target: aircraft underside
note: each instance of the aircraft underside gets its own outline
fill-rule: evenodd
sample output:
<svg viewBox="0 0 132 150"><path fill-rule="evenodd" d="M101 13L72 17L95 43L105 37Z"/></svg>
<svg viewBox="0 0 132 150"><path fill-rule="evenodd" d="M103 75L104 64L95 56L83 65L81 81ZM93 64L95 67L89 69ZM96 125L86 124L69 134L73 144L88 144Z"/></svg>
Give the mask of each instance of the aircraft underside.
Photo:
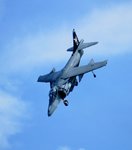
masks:
<svg viewBox="0 0 132 150"><path fill-rule="evenodd" d="M91 46L95 45L99 42L92 42L84 43L84 40L79 40L76 34L75 30L73 30L73 45L71 48L67 49L68 52L72 52L70 59L68 61L64 67L60 71L56 71L54 68L50 73L43 75L39 76L38 81L39 82L43 82L50 83L50 87L51 89L49 93L49 101L48 112L48 116L51 116L52 114L55 110L60 102L63 101L64 105L67 106L69 104L67 100L65 100L66 96L71 92L73 91L74 87L78 85L78 84L82 79L85 73L92 72L94 77L96 77L96 76L93 71L107 65L107 60L98 62L94 62L94 61L92 58L88 64L82 66L78 65L80 64L81 57L82 57L84 53L84 49ZM78 77L78 82L77 80Z"/></svg>

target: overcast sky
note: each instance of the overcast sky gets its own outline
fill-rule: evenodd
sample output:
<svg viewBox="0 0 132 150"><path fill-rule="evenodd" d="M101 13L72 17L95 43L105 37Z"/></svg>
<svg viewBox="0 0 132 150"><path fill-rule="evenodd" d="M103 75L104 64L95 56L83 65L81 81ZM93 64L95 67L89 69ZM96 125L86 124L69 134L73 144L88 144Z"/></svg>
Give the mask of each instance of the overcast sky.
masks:
<svg viewBox="0 0 132 150"><path fill-rule="evenodd" d="M21 1L15 0L0 0L0 150L72 150L132 150L132 66L132 2L129 0L124 1L122 0L111 1L99 0L92 1L88 0L58 0L54 1L38 0L25 0ZM62 102L50 118L47 115L48 99L49 85L36 82L39 75L49 73L54 66L58 70L63 67L71 55L66 49L72 46L72 31L74 27L80 39L84 38L85 42L98 41L98 44L85 50L85 53L83 58L81 64L87 64L92 57L96 61L108 59L108 66L95 71L98 78L94 79L91 73L85 75L82 81L68 97L69 103L69 107L65 107Z"/></svg>

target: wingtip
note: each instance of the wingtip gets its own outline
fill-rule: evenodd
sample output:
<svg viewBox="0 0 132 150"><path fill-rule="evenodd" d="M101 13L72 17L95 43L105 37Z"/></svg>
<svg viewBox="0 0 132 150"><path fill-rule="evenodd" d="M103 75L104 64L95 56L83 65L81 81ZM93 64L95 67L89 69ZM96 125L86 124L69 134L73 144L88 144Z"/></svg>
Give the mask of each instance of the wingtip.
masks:
<svg viewBox="0 0 132 150"><path fill-rule="evenodd" d="M40 81L41 76L39 76L37 80L37 82L41 82Z"/></svg>
<svg viewBox="0 0 132 150"><path fill-rule="evenodd" d="M94 43L96 44L100 43L98 42L98 41Z"/></svg>

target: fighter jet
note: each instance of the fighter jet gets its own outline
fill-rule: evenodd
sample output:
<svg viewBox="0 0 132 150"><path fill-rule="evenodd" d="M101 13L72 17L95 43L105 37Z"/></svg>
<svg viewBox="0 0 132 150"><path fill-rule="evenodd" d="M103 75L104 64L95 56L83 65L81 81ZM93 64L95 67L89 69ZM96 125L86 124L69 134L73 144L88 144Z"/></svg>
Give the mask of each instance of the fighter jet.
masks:
<svg viewBox="0 0 132 150"><path fill-rule="evenodd" d="M56 71L54 67L51 72L45 75L39 76L38 81L39 82L48 82L50 83L49 100L48 112L48 116L51 116L61 101L63 102L65 106L68 106L69 104L68 100L64 99L70 94L68 93L72 92L75 86L78 86L78 84L82 79L85 73L92 72L93 76L96 77L95 73L93 71L104 66L106 66L107 62L107 60L102 61L98 62L94 62L94 61L92 58L90 61L87 65L81 66L79 66L81 58L84 53L84 49L91 46L95 45L99 42L94 42L84 43L84 41L83 39L79 41L79 40L76 33L74 29L73 30L73 47L67 49L67 51L72 53L70 58L65 66L60 71Z"/></svg>

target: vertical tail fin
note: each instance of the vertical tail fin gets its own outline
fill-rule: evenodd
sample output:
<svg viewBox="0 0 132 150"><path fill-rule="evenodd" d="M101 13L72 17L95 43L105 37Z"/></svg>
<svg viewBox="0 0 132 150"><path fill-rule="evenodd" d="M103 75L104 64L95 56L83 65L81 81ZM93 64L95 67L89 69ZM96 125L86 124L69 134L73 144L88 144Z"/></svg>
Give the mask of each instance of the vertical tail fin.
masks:
<svg viewBox="0 0 132 150"><path fill-rule="evenodd" d="M79 41L79 40L75 31L75 29L73 29L73 47L72 47L66 50L74 53L75 53L76 50L79 50L77 51L82 50L88 47L98 44L98 42L94 42L82 43L85 41L83 39Z"/></svg>
<svg viewBox="0 0 132 150"><path fill-rule="evenodd" d="M78 47L80 42L79 41L77 35L75 31L75 29L73 29L73 52L75 52L75 51Z"/></svg>

